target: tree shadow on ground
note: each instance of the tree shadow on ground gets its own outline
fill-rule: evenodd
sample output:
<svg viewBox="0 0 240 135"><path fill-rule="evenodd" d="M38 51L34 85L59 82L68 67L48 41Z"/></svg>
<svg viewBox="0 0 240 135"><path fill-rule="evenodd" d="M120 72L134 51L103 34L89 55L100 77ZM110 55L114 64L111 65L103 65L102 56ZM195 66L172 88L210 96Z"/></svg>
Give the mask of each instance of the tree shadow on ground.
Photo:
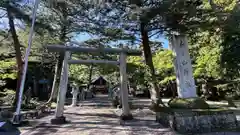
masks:
<svg viewBox="0 0 240 135"><path fill-rule="evenodd" d="M89 113L80 114L78 113L65 113L65 114L78 116L87 117L98 117L98 120L96 121L91 121L83 122L79 121L70 123L79 125L78 124L82 125L87 124L106 125L120 125L120 122L118 120L119 118L120 117L115 114L101 113L95 113L97 114ZM136 118L132 119L134 120L126 121L124 122L124 126L137 127L142 127L144 126L149 128L153 128L155 129L160 127L160 124L155 122L155 120L142 119ZM104 119L108 118L117 119L117 123L115 119L115 121L107 121Z"/></svg>
<svg viewBox="0 0 240 135"><path fill-rule="evenodd" d="M81 103L78 104L82 107L88 106L86 107L100 108L107 108L105 107L109 108L113 108L111 106L111 104L102 104L104 103L95 104L81 105Z"/></svg>
<svg viewBox="0 0 240 135"><path fill-rule="evenodd" d="M159 125L154 127L151 126L152 125L140 125L144 123L145 122L142 123L137 120L134 120L138 123L130 124L131 123L124 125L122 129L118 127L120 127L118 123L108 121L92 122L73 122L69 124L72 124L68 126L58 125L50 125L50 124L39 126L37 130L34 131L37 131L30 134L33 135L42 135L54 133L58 133L58 132L62 134L66 133L71 134L71 132L74 133L79 133L88 132L92 134L97 134L101 132L107 132L112 134L122 132L122 131L134 133L139 134L139 132L143 132L144 134L148 133L155 134L159 134L159 133L163 134L171 132L171 130L167 128L161 129L161 131L153 130L151 129L155 128L154 129L164 128L160 126ZM150 126L150 128L149 130L149 127L141 127L144 126ZM61 129L61 131L60 132L57 130ZM124 127L128 127L126 128L124 128ZM23 134L26 135L28 134Z"/></svg>
<svg viewBox="0 0 240 135"><path fill-rule="evenodd" d="M55 133L59 130L51 128L50 128L38 128L38 131L35 133L31 133L31 135L45 135L43 134L49 135L53 133ZM25 135L29 135L27 134L22 134Z"/></svg>
<svg viewBox="0 0 240 135"><path fill-rule="evenodd" d="M100 117L114 118L118 118L118 116L114 114L102 113L93 113L95 114L91 113L70 113L68 112L64 114L69 115L83 116L87 116Z"/></svg>
<svg viewBox="0 0 240 135"><path fill-rule="evenodd" d="M48 124L46 123L42 123L37 126L33 127L29 127L28 131L23 134L20 135L29 135L31 132L31 135L42 135L44 133L45 134L49 134L53 133L57 131L57 129L47 128L50 126L45 126ZM32 133L35 131L36 131L37 128L37 133Z"/></svg>
<svg viewBox="0 0 240 135"><path fill-rule="evenodd" d="M120 129L113 126L105 127L88 127L78 126L80 127L73 132L78 132L80 133L86 131L93 131L90 133L94 134L94 133L96 134L102 130L102 131L104 130L110 132L112 134L116 134L120 132L131 132L131 135L134 135L132 134L136 133L136 135L139 135L139 132L144 132L144 134L150 133L153 134L160 134L165 135L163 134L168 133L172 131L170 129L166 129L159 131L155 131L147 129L141 128L143 129L139 128L129 127L128 128ZM168 135L170 135L169 133Z"/></svg>

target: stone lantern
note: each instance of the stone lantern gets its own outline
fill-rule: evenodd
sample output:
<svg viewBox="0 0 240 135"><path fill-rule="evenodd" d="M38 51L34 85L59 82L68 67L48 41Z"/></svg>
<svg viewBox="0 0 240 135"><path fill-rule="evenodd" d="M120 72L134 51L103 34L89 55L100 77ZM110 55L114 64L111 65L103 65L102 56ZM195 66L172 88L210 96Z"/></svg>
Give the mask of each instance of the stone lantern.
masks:
<svg viewBox="0 0 240 135"><path fill-rule="evenodd" d="M72 87L72 92L71 93L73 97L72 98L72 105L70 106L74 107L77 106L77 97L79 93L79 90L76 84L73 84Z"/></svg>

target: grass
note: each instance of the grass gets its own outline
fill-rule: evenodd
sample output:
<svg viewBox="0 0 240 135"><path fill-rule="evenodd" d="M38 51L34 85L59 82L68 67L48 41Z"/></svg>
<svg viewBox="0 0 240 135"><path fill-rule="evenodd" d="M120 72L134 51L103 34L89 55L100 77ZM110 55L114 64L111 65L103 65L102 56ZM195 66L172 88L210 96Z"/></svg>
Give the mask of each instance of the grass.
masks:
<svg viewBox="0 0 240 135"><path fill-rule="evenodd" d="M165 101L166 107L151 108L151 110L155 111L156 112L162 112L171 114L175 113L181 115L189 115L193 114L206 115L213 115L219 113L217 112L231 111L236 112L236 110L233 111L229 106L227 102L221 103L223 102L217 102L209 101L205 102L205 101L199 98L195 98L197 99L178 99L168 100L166 103ZM239 109L239 113L240 115L240 111ZM169 104L170 102L170 106Z"/></svg>
<svg viewBox="0 0 240 135"><path fill-rule="evenodd" d="M212 115L216 114L220 112L228 111L232 111L230 109L226 108L217 108L201 109L192 109L182 108L184 109L177 108L163 107L160 107L154 111L157 112L162 112L170 114L188 115L194 114L203 115Z"/></svg>
<svg viewBox="0 0 240 135"><path fill-rule="evenodd" d="M188 109L206 109L210 108L208 104L207 105L206 101L200 98L175 98L171 99L168 103L168 106L171 108Z"/></svg>
<svg viewBox="0 0 240 135"><path fill-rule="evenodd" d="M223 101L206 101L210 107L211 108L227 108L234 107L228 104L230 103L226 100L221 100ZM233 102L236 106L236 107L240 109L240 100L232 100ZM170 99L162 99L162 100L167 107L168 105L168 103Z"/></svg>

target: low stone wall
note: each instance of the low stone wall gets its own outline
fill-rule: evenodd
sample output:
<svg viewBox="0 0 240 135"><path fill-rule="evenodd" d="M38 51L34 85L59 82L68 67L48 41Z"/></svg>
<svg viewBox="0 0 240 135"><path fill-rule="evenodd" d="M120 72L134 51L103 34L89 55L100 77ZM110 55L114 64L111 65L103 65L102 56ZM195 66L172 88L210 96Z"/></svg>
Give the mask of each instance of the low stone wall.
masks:
<svg viewBox="0 0 240 135"><path fill-rule="evenodd" d="M227 110L210 110L212 109L206 110L197 110L177 109L173 109L175 110L158 112L156 114L156 120L163 125L167 127L169 127L178 132L183 133L200 133L218 131L225 129L236 129L237 127L237 122L235 114L231 111Z"/></svg>

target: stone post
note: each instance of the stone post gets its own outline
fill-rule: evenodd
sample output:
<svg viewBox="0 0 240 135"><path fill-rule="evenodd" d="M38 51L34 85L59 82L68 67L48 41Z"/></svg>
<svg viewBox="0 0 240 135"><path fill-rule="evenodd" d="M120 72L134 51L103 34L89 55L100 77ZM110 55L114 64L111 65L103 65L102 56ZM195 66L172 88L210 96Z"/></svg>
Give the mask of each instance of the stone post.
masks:
<svg viewBox="0 0 240 135"><path fill-rule="evenodd" d="M110 83L108 86L108 95L110 100L112 100L112 87L113 87Z"/></svg>
<svg viewBox="0 0 240 135"><path fill-rule="evenodd" d="M187 37L184 35L173 35L169 46L172 51L173 51L174 59L174 64L176 75L177 86L178 96L180 98L188 98L197 97L195 82L194 80L192 68L191 61L188 48Z"/></svg>
<svg viewBox="0 0 240 135"><path fill-rule="evenodd" d="M124 120L129 120L133 119L132 115L130 111L129 104L128 94L127 81L126 65L126 61L127 55L125 53L121 53L120 56L120 61L119 59L120 63L120 89L122 101L122 114L121 119Z"/></svg>
<svg viewBox="0 0 240 135"><path fill-rule="evenodd" d="M58 95L56 111L55 114L55 116L52 120L51 118L51 123L54 124L62 124L66 123L66 120L64 116L63 116L65 100L66 96L68 80L68 62L70 55L70 53L69 52L65 52L65 55L62 67L62 69L60 83Z"/></svg>
<svg viewBox="0 0 240 135"><path fill-rule="evenodd" d="M79 93L78 87L74 86L72 88L72 92L71 93L73 97L72 98L72 105L70 106L75 107L77 106L77 97Z"/></svg>

